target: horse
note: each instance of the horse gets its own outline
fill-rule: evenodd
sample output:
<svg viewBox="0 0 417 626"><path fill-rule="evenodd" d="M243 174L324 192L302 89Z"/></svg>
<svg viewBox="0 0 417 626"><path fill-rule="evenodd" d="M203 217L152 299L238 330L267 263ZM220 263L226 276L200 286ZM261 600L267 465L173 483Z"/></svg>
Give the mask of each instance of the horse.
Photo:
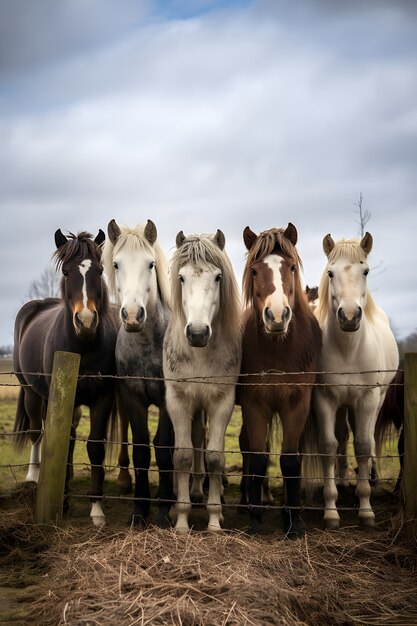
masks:
<svg viewBox="0 0 417 626"><path fill-rule="evenodd" d="M339 528L340 518L336 504L338 493L335 477L335 468L338 445L338 432L347 430L346 414L352 424L355 454L358 466L357 486L355 492L359 502L358 517L361 524L369 526L375 524L375 516L370 503L371 487L370 482L371 460L375 452L374 432L376 420L388 387L398 367L398 348L385 313L375 302L366 283L369 270L368 257L373 245L372 235L367 231L361 239L345 239L335 242L329 233L323 238L323 248L327 261L319 286L320 299L316 314L323 333L323 344L320 363L320 373L313 396L311 439L306 437L307 446L318 447L322 460L325 508L324 513L325 525L329 528ZM305 465L307 479L318 473L308 461Z"/></svg>
<svg viewBox="0 0 417 626"><path fill-rule="evenodd" d="M262 514L261 490L267 468L269 445L269 434L273 418L278 412L283 430L283 438L280 461L284 485L283 529L286 536L292 539L303 535L300 517L300 479L301 463L299 455L300 438L309 413L312 387L315 383L321 345L321 332L317 321L307 302L301 283L300 275L302 263L296 247L298 235L296 227L290 222L286 228L272 228L257 235L248 226L243 230L243 239L248 252L243 274L243 293L246 306L243 323L242 364L237 393L237 402L242 408L243 427L240 441L242 453L248 452L250 534L259 533Z"/></svg>
<svg viewBox="0 0 417 626"><path fill-rule="evenodd" d="M159 473L159 504L157 524L165 528L169 523L168 513L173 501L172 474L172 458L173 428L166 408L162 366L162 343L170 315L170 296L167 266L164 254L157 240L157 230L155 224L149 219L145 225L138 225L132 228L117 224L113 218L108 225L108 238L104 246L103 259L111 293L119 305L121 323L116 342L116 369L119 377L127 377L118 381L117 392L119 415L124 426L122 438L124 443L119 460L120 468L127 468L129 461L127 446L128 422L131 426L133 445L133 459L135 478L135 499L132 523L142 526L146 523L150 509L149 467L150 463L150 438L148 426L148 410L151 403L159 408L158 428L154 441L155 452ZM121 475L126 491L129 487L129 474L127 469Z"/></svg>
<svg viewBox="0 0 417 626"><path fill-rule="evenodd" d="M318 287L319 286L310 287L306 284L305 291L306 296L309 304L312 309L313 313L317 308L319 300Z"/></svg>
<svg viewBox="0 0 417 626"><path fill-rule="evenodd" d="M86 405L90 410L90 432L87 447L91 468L90 494L92 522L98 527L106 523L100 500L103 495L105 445L106 431L110 418L112 424L115 420L114 401L114 381L111 377L116 375L115 359L114 355L117 331L109 305L107 290L102 274L101 250L105 237L102 229L94 239L85 230L77 235L70 233L67 238L59 228L55 233L56 250L53 256L56 262L56 269L62 271L61 297L29 301L19 310L15 322L14 335L13 368L21 385L17 407L14 431L19 433L16 443L21 447L28 437L24 431L30 427L30 437L32 444L29 470L25 480L38 482L42 423L45 418L49 389L49 380L55 351L67 351L80 354L79 379L77 383L72 430L73 436L80 417L80 405ZM66 479L66 494L72 469L69 462ZM71 463L74 443L73 437L70 443L69 458ZM99 374L110 377L102 379Z"/></svg>
<svg viewBox="0 0 417 626"><path fill-rule="evenodd" d="M177 480L177 517L175 529L181 533L189 530L188 518L191 507L189 479L194 457L194 465L197 471L193 481L192 496L194 500L202 500L203 492L204 465L201 461L201 452L205 445L205 424L208 423L209 431L205 452L205 461L209 479L208 507L208 531L221 531L221 493L224 458L225 432L235 405L235 386L240 371L241 349L241 309L239 292L231 262L225 251L225 237L220 229L213 235L191 235L186 237L181 230L176 237L176 248L170 264L171 275L172 315L165 334L163 349L163 369L165 378L167 407L173 423L175 435L174 470Z"/></svg>
<svg viewBox="0 0 417 626"><path fill-rule="evenodd" d="M378 415L375 428L376 451L378 459L381 455L382 445L394 428L399 435L397 447L400 461L400 471L394 489L394 494L399 494L401 490L404 459L404 413L405 409L404 400L404 370L399 368L387 390L385 398Z"/></svg>

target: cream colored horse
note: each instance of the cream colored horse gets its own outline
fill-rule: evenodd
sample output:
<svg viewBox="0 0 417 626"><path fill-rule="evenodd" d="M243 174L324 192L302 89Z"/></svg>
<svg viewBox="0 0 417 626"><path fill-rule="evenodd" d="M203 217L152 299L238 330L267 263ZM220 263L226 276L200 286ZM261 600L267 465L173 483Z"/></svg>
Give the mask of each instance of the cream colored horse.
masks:
<svg viewBox="0 0 417 626"><path fill-rule="evenodd" d="M324 517L327 527L338 528L340 520L336 504L338 494L335 478L335 471L338 442L336 433L341 421L346 421L346 408L354 419L354 446L358 469L356 495L359 501L359 521L366 525L374 524L375 516L370 503L371 486L369 482L371 465L370 460L375 447L374 434L376 419L388 387L398 367L398 349L386 313L374 302L367 285L367 276L369 272L368 258L373 242L372 236L368 233L360 240L342 240L335 243L329 233L324 237L323 248L327 258L327 264L319 285L320 299L316 314L323 333L323 344L318 382L325 385L314 390L314 410L318 435L318 448L322 455L325 509Z"/></svg>

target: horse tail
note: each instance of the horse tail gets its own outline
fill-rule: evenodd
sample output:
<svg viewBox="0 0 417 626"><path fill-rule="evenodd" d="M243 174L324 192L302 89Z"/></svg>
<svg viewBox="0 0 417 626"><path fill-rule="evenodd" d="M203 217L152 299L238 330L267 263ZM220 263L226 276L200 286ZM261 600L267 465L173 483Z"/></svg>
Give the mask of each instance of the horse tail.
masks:
<svg viewBox="0 0 417 626"><path fill-rule="evenodd" d="M323 472L321 460L319 454L319 430L317 417L312 405L303 432L300 443L300 449L302 460L302 477L301 486L307 502L311 503L318 488L323 485Z"/></svg>
<svg viewBox="0 0 417 626"><path fill-rule="evenodd" d="M17 404L15 420L13 431L16 435L14 442L15 447L19 450L23 448L27 441L29 436L27 431L30 429L30 420L25 408L24 401L24 390L21 386L19 393Z"/></svg>
<svg viewBox="0 0 417 626"><path fill-rule="evenodd" d="M388 388L382 405L379 411L375 427L375 435L376 451L377 457L380 457L383 444L389 439L398 434L404 422L404 370L398 370L395 375Z"/></svg>
<svg viewBox="0 0 417 626"><path fill-rule="evenodd" d="M110 412L109 419L107 424L107 428L106 437L108 442L114 442L119 440L121 431L120 422L120 418L118 412L117 398L115 393L112 407ZM107 462L112 464L116 457L117 445L111 444L106 446L106 456L108 456Z"/></svg>

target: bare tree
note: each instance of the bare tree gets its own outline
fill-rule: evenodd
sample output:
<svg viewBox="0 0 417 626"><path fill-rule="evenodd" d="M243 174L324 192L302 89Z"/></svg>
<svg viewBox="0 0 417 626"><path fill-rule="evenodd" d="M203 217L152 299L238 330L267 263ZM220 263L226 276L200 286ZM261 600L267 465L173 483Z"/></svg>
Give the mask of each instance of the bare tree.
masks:
<svg viewBox="0 0 417 626"><path fill-rule="evenodd" d="M32 282L29 289L28 294L28 299L43 299L47 297L56 297L60 295L60 276L53 267L44 269L39 279Z"/></svg>
<svg viewBox="0 0 417 626"><path fill-rule="evenodd" d="M361 239L365 233L365 227L371 217L371 213L367 210L363 208L363 195L360 191L358 202L353 204L357 207L357 212L359 216L359 221L356 222L359 224L360 234Z"/></svg>

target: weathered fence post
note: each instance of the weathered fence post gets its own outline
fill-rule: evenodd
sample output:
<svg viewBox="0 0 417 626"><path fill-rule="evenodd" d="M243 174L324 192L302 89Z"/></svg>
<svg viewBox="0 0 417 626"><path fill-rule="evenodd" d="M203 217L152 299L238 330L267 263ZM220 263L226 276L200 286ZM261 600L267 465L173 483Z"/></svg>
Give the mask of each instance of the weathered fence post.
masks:
<svg viewBox="0 0 417 626"><path fill-rule="evenodd" d="M405 412L404 419L404 476L403 481L404 485L405 515L408 534L414 538L417 538L417 353L405 353L404 373Z"/></svg>
<svg viewBox="0 0 417 626"><path fill-rule="evenodd" d="M37 491L35 519L37 523L46 523L57 522L62 519L65 482L71 428L80 358L79 354L67 352L55 352L54 357L46 418L42 441L40 474Z"/></svg>

